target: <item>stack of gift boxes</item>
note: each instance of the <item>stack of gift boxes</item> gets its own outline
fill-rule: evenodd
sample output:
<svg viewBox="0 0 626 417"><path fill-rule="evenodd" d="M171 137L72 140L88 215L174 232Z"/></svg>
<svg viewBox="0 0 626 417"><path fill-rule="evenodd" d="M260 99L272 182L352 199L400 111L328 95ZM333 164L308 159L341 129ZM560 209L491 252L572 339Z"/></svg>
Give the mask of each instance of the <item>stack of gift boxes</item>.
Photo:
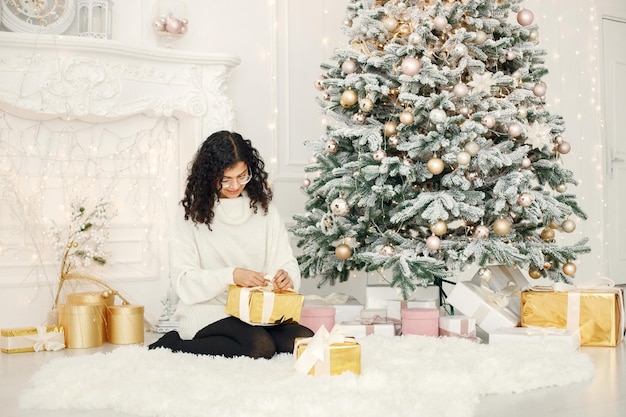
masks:
<svg viewBox="0 0 626 417"><path fill-rule="evenodd" d="M100 346L107 342L114 344L140 344L144 342L144 307L127 303L115 304L116 291L81 292L68 294L66 303L59 305L52 320L55 325L6 329L0 330L0 349L6 353L33 352L59 350L65 348L91 348Z"/></svg>

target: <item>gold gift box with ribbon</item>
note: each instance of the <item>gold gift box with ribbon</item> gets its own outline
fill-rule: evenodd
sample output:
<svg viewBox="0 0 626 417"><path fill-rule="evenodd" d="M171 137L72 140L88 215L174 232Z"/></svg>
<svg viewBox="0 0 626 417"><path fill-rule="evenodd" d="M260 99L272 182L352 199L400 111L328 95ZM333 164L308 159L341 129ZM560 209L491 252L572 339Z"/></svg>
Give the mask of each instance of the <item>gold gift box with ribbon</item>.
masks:
<svg viewBox="0 0 626 417"><path fill-rule="evenodd" d="M40 351L56 351L65 348L64 339L64 330L62 326L40 326L38 327L31 327L7 329L0 330L0 350L5 353L39 352Z"/></svg>
<svg viewBox="0 0 626 417"><path fill-rule="evenodd" d="M526 327L530 326L580 329L580 345L585 346L604 346L613 347L620 343L624 334L624 307L623 294L621 290L610 285L595 285L591 283L575 287L557 283L553 286L541 286L533 287L521 293L521 326Z"/></svg>
<svg viewBox="0 0 626 417"><path fill-rule="evenodd" d="M295 368L298 373L318 376L329 375L337 375L347 372L351 372L357 375L361 375L361 346L354 338L344 336L341 334L335 333L341 328L336 325L330 333L322 326L314 336L310 338L296 338L294 345L294 356L296 357Z"/></svg>
<svg viewBox="0 0 626 417"><path fill-rule="evenodd" d="M277 324L291 322L298 322L300 318L304 297L300 294L292 290L276 290L270 285L266 287L240 287L236 285L230 285L229 287L225 310L226 314L240 318L242 321L255 324Z"/></svg>

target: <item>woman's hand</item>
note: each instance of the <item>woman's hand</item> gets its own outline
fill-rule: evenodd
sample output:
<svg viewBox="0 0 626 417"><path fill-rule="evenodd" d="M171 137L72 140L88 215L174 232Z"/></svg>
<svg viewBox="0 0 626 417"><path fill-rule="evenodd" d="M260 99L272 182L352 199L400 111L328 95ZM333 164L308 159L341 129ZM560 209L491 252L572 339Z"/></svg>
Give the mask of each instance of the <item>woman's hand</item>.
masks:
<svg viewBox="0 0 626 417"><path fill-rule="evenodd" d="M290 277L288 273L283 269L279 269L276 273L273 279L274 286L278 289L282 290L289 289L293 288L293 282Z"/></svg>
<svg viewBox="0 0 626 417"><path fill-rule="evenodd" d="M249 287L266 286L269 282L265 274L242 268L235 268L233 272L233 280L236 285L243 287Z"/></svg>

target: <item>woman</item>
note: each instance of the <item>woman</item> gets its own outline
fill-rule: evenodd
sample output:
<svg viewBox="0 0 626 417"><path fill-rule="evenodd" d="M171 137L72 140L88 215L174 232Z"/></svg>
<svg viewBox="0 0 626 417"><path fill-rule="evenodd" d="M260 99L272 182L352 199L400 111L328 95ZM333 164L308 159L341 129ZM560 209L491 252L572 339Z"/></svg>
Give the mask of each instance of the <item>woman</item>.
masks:
<svg viewBox="0 0 626 417"><path fill-rule="evenodd" d="M171 277L180 300L176 314L179 324L179 332L171 331L148 347L152 349L162 347L177 351L197 354L220 355L228 357L245 356L256 358L271 358L275 353L292 352L295 338L313 336L311 330L296 323L262 326L248 324L224 312L228 287L232 284L244 287L266 286L270 280L276 288L298 290L301 282L300 271L290 245L287 230L271 200L272 192L268 186L268 175L261 157L250 141L235 132L219 131L208 137L198 150L191 164L181 210L177 217L170 248Z"/></svg>

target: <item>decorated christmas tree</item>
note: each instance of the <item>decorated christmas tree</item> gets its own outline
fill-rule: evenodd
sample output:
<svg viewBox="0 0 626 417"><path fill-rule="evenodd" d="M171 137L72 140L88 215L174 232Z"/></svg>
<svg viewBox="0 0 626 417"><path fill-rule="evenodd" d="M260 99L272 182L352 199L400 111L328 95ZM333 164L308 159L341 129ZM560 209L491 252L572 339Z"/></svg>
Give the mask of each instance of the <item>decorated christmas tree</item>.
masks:
<svg viewBox="0 0 626 417"><path fill-rule="evenodd" d="M304 277L321 279L320 284L347 281L350 271L389 271L391 285L401 288L405 295L420 285L437 284L470 265L503 264L527 270L530 277L569 282L575 276L577 255L589 252L585 239L567 246L558 235L575 231L577 219L586 219L573 194L567 193L568 185L578 184L571 171L565 168L563 158L570 150L563 118L546 108L545 51L538 47L539 36L533 13L516 0L349 0L343 29L349 39L346 47L337 47L330 58L335 64L321 64L323 74L315 82L320 106L333 120L319 139L305 143L315 152L302 184L308 198L304 213L295 215L291 231L299 238L299 261Z"/></svg>

